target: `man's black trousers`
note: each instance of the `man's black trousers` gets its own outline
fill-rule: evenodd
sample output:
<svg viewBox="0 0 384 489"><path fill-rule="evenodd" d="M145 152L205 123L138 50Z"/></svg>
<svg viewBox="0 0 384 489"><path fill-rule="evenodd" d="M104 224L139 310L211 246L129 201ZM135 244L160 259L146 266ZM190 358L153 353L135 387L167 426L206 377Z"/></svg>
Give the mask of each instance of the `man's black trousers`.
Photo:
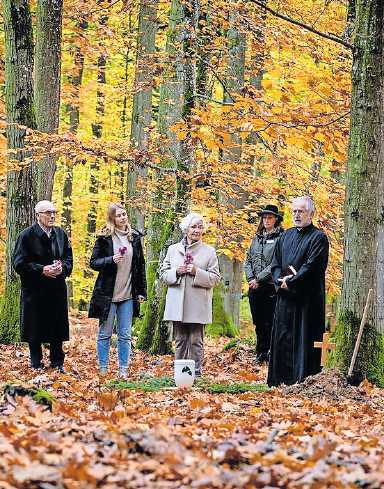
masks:
<svg viewBox="0 0 384 489"><path fill-rule="evenodd" d="M49 343L50 349L50 363L52 368L63 366L65 355L62 346L62 341L57 341ZM42 342L33 342L29 344L31 367L36 369L42 365Z"/></svg>

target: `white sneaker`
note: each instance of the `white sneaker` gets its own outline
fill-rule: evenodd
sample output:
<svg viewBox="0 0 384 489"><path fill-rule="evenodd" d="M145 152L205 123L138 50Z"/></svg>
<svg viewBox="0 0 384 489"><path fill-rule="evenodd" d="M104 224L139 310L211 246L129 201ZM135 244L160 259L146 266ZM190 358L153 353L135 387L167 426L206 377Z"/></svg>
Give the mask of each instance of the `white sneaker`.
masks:
<svg viewBox="0 0 384 489"><path fill-rule="evenodd" d="M128 368L126 367L123 367L119 368L119 378L123 380L127 380L128 378Z"/></svg>
<svg viewBox="0 0 384 489"><path fill-rule="evenodd" d="M108 367L99 367L99 375L102 376L106 376L108 373Z"/></svg>

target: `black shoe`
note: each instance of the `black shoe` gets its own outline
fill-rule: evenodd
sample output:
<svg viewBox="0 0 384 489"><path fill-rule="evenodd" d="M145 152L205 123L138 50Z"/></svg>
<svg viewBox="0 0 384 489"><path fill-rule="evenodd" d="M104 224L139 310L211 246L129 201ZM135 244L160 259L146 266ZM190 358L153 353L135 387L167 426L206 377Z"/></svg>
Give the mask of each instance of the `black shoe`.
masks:
<svg viewBox="0 0 384 489"><path fill-rule="evenodd" d="M45 364L41 363L37 365L32 365L29 367L33 370L35 370L40 371L44 369L44 365Z"/></svg>
<svg viewBox="0 0 384 489"><path fill-rule="evenodd" d="M256 358L257 363L261 364L266 363L268 363L268 354L266 353L261 353L257 355Z"/></svg>
<svg viewBox="0 0 384 489"><path fill-rule="evenodd" d="M63 366L57 366L53 368L57 371L57 372L62 374L66 374L66 372Z"/></svg>

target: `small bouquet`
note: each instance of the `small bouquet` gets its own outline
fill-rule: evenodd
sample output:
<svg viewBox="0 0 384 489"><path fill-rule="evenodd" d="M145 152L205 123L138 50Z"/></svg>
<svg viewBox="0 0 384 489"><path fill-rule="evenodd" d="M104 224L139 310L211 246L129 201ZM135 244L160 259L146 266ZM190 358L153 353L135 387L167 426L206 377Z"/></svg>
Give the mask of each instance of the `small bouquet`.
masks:
<svg viewBox="0 0 384 489"><path fill-rule="evenodd" d="M184 260L184 265L186 266L193 263L193 255L191 254L192 253L186 252Z"/></svg>
<svg viewBox="0 0 384 489"><path fill-rule="evenodd" d="M124 256L127 250L127 248L125 245L124 247L120 247L119 250L118 250L121 256Z"/></svg>

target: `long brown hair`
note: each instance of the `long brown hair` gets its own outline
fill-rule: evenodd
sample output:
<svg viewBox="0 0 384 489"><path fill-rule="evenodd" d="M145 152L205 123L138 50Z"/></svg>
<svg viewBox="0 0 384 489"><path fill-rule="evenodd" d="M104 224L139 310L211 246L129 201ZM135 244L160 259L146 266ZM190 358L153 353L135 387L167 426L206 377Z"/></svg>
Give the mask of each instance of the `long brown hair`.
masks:
<svg viewBox="0 0 384 489"><path fill-rule="evenodd" d="M259 224L257 230L256 234L260 234L262 233L264 229L263 220L263 215L261 215ZM276 229L279 227L280 227L281 221L276 215L276 221L274 225L275 230Z"/></svg>
<svg viewBox="0 0 384 489"><path fill-rule="evenodd" d="M118 203L111 203L108 207L106 219L106 223L101 233L105 235L110 235L114 234L115 230L115 217L118 210L126 210L122 204ZM126 231L128 231L128 239L132 241L132 229L129 221L127 225Z"/></svg>

